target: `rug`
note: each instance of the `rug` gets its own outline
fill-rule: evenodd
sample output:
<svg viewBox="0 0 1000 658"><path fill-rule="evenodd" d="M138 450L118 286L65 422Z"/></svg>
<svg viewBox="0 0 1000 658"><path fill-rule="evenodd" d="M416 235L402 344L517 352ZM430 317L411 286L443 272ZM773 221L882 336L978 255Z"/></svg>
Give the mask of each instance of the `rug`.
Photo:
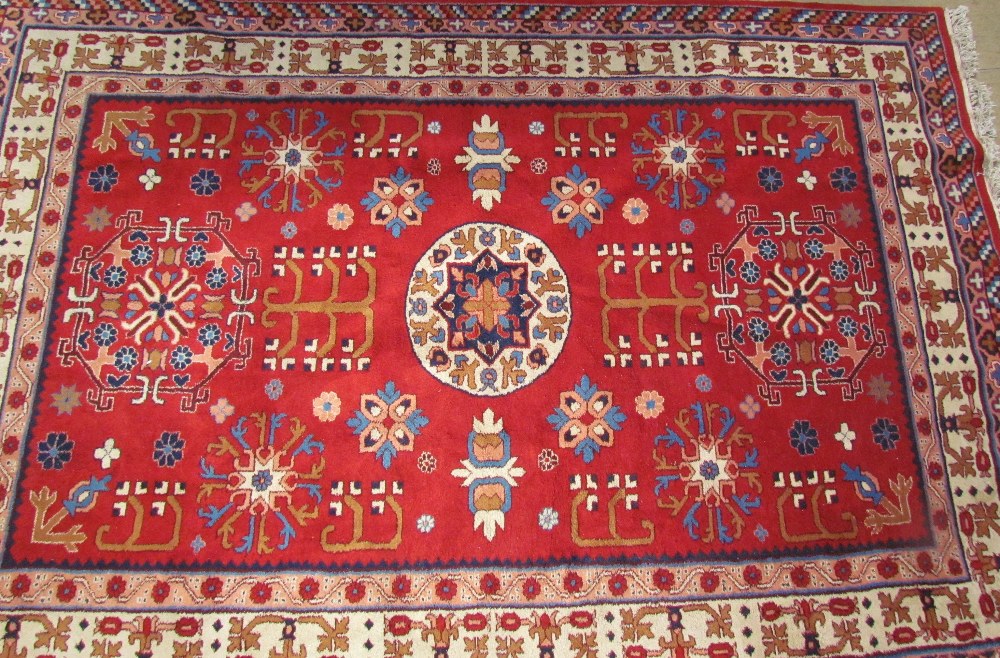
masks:
<svg viewBox="0 0 1000 658"><path fill-rule="evenodd" d="M972 75L975 63L968 14L929 9L670 4L444 5L56 0L3 8L0 43L4 107L0 146L0 361L5 374L0 432L0 597L4 656L203 656L736 657L988 653L1000 637L1000 527L996 431L1000 397L1000 266L996 246L991 105Z"/></svg>

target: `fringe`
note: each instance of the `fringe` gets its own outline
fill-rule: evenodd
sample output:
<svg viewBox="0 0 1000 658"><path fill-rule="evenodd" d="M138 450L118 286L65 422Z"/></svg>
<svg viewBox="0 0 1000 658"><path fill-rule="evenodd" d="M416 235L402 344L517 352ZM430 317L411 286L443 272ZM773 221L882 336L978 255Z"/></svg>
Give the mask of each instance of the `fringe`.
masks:
<svg viewBox="0 0 1000 658"><path fill-rule="evenodd" d="M984 150L984 176L992 199L1000 199L1000 146L997 142L996 115L996 106L988 86L977 79L978 69L978 56L968 7L961 6L946 10L946 16L965 87L974 130Z"/></svg>

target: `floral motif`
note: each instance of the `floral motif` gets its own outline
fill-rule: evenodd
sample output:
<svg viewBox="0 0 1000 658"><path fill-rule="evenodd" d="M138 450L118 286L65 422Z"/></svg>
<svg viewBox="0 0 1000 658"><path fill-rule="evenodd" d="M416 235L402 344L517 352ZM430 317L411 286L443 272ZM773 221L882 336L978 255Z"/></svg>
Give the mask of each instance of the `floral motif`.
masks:
<svg viewBox="0 0 1000 658"><path fill-rule="evenodd" d="M407 317L412 345L422 365L441 382L478 395L497 396L528 385L548 369L562 351L571 315L571 304L564 271L547 246L529 234L496 224L479 223L462 226L439 239L420 259L414 269L407 296Z"/></svg>
<svg viewBox="0 0 1000 658"><path fill-rule="evenodd" d="M345 230L353 224L354 212L352 208L346 204L335 204L327 211L327 223L335 230Z"/></svg>
<svg viewBox="0 0 1000 658"><path fill-rule="evenodd" d="M37 459L44 470L60 470L72 459L75 442L69 439L67 434L62 432L49 432L44 440L38 442L37 453Z"/></svg>
<svg viewBox="0 0 1000 658"><path fill-rule="evenodd" d="M886 451L894 449L900 437L898 426L885 418L878 418L871 427L874 442Z"/></svg>
<svg viewBox="0 0 1000 658"><path fill-rule="evenodd" d="M154 442L153 459L160 467L172 467L182 460L185 444L185 440L181 438L178 432L163 432L160 437Z"/></svg>
<svg viewBox="0 0 1000 658"><path fill-rule="evenodd" d="M565 175L552 178L550 190L542 200L542 204L550 211L554 224L568 224L570 229L575 231L577 237L582 238L584 234L591 231L594 224L602 224L604 220L604 211L613 202L613 198L601 184L599 179L591 177L576 164Z"/></svg>
<svg viewBox="0 0 1000 658"><path fill-rule="evenodd" d="M242 554L253 552L261 554L287 550L298 536L297 526L301 527L317 515L322 498L320 483L325 461L322 457L325 445L315 440L298 418L288 418L285 413L252 413L249 419L257 430L254 436L245 416L230 427L229 435L220 435L208 448L208 453L219 458L203 457L201 461L198 516L208 529L214 529L222 548Z"/></svg>
<svg viewBox="0 0 1000 658"><path fill-rule="evenodd" d="M88 178L88 184L95 192L104 193L110 192L118 182L119 178L119 173L113 164L108 164L99 166L89 173Z"/></svg>
<svg viewBox="0 0 1000 658"><path fill-rule="evenodd" d="M630 223L635 225L644 223L649 215L649 207L647 203L639 198L631 198L623 205L622 213L625 219Z"/></svg>
<svg viewBox="0 0 1000 658"><path fill-rule="evenodd" d="M103 411L111 408L117 395L146 396L151 382L160 381L157 395L180 395L183 409L190 410L209 399L206 384L221 368L243 364L250 353L250 338L243 335L248 320L237 304L253 295L251 279L260 271L255 249L244 255L234 249L227 236L232 221L212 211L201 222L163 217L148 224L137 210L116 219L119 229L101 248L89 252L80 262L85 274L76 285L80 295L64 321L72 327L72 340L61 340L58 351L66 362L79 361L85 368L93 387L85 398Z"/></svg>
<svg viewBox="0 0 1000 658"><path fill-rule="evenodd" d="M506 184L507 174L513 171L513 165L520 163L520 158L512 153L512 149L507 147L505 137L499 126L499 122L484 114L479 120L474 122L468 137L468 146L464 147L464 154L455 157L456 164L464 165L462 170L468 172L468 186L472 193L472 199L477 202L487 211L491 211L495 203L499 203L507 188Z"/></svg>
<svg viewBox="0 0 1000 658"><path fill-rule="evenodd" d="M373 184L373 189L361 200L361 204L369 211L372 225L383 226L391 233L394 238L398 238L407 227L421 225L424 214L434 202L424 188L424 180L415 179L400 166L389 178L376 178Z"/></svg>
<svg viewBox="0 0 1000 658"><path fill-rule="evenodd" d="M234 212L235 216L242 222L247 222L258 213L258 209L249 201L244 201Z"/></svg>
<svg viewBox="0 0 1000 658"><path fill-rule="evenodd" d="M469 510L474 516L474 529L481 529L486 540L493 541L497 528L503 529L505 525L505 515L512 507L512 488L517 486L517 479L525 475L524 468L515 466L517 459L511 452L511 436L504 430L503 418L496 418L493 411L487 407L481 418L474 418L472 431L468 437L468 458L461 461L463 468L453 469L452 475L463 480L462 485L469 489Z"/></svg>
<svg viewBox="0 0 1000 658"><path fill-rule="evenodd" d="M547 531L553 530L559 522L559 515L556 510L550 507L546 507L539 512L538 519L538 524L541 529Z"/></svg>
<svg viewBox="0 0 1000 658"><path fill-rule="evenodd" d="M313 400L313 414L322 422L328 422L334 420L339 416L341 409L341 401L339 396L334 392L323 392Z"/></svg>
<svg viewBox="0 0 1000 658"><path fill-rule="evenodd" d="M758 173L758 181L760 186L765 192L772 193L778 192L784 185L783 174L776 168L771 166L761 167Z"/></svg>
<svg viewBox="0 0 1000 658"><path fill-rule="evenodd" d="M548 472L553 470L559 465L559 457L557 453L549 448L545 448L539 452L537 459L537 464L539 469L544 472Z"/></svg>
<svg viewBox="0 0 1000 658"><path fill-rule="evenodd" d="M757 206L746 206L737 214L744 227L724 251L721 247L710 258L711 267L720 271L721 285L717 287L717 300L727 300L716 309L727 321L728 333L719 336L719 346L730 361L738 360L748 365L764 383L759 392L769 405L779 404L781 387L821 393L824 387L839 386L845 399L852 399L862 390L861 367L884 355L887 342L884 330L877 327L878 287L872 271L873 259L864 244L846 239L835 225L835 215L822 206L813 206L812 217L775 212L773 218L759 218ZM792 223L796 228L794 235L786 231Z"/></svg>
<svg viewBox="0 0 1000 658"><path fill-rule="evenodd" d="M581 456L585 463L590 463L602 448L607 448L613 445L615 432L621 429L626 417L619 407L613 404L613 392L599 390L597 385L593 384L588 376L584 375L572 391L564 391L560 397L560 404L548 418L548 422L558 432L560 448L573 448L574 454Z"/></svg>
<svg viewBox="0 0 1000 658"><path fill-rule="evenodd" d="M814 454L816 450L819 446L818 433L816 429L812 427L810 422L802 420L796 420L789 432L790 442L791 446L797 450L800 455L805 456Z"/></svg>
<svg viewBox="0 0 1000 658"><path fill-rule="evenodd" d="M148 168L143 174L139 176L139 181L143 186L146 191L151 191L162 181L162 177L152 168Z"/></svg>
<svg viewBox="0 0 1000 658"><path fill-rule="evenodd" d="M720 131L706 125L699 113L679 108L673 111L666 111L653 114L641 131L634 134L632 140L633 168L638 183L656 195L657 200L675 210L698 208L706 203L712 190L717 188L725 182L726 161Z"/></svg>
<svg viewBox="0 0 1000 658"><path fill-rule="evenodd" d="M435 519L432 515L424 514L419 517L416 523L418 530L422 533L426 534L431 532L435 526Z"/></svg>
<svg viewBox="0 0 1000 658"><path fill-rule="evenodd" d="M227 398L220 398L210 409L210 413L213 419L217 424L221 424L233 414L235 410L234 406L229 402Z"/></svg>
<svg viewBox="0 0 1000 658"><path fill-rule="evenodd" d="M715 403L696 402L689 408L680 409L674 421L674 428L667 427L664 434L654 438L653 458L657 470L665 474L657 476L654 490L658 506L668 510L674 517L681 516L684 529L692 540L708 543L730 544L742 536L747 524L746 518L761 506L758 451L753 445L753 437L736 424L736 420L729 408Z"/></svg>
<svg viewBox="0 0 1000 658"><path fill-rule="evenodd" d="M635 399L636 407L636 411L644 418L649 419L658 417L662 412L664 408L664 397L654 390L644 391Z"/></svg>
<svg viewBox="0 0 1000 658"><path fill-rule="evenodd" d="M344 168L342 157L346 151L347 145L344 132L333 126L325 112L308 108L287 108L274 111L248 131L243 142L239 173L242 185L263 207L279 213L291 212L296 213L316 206L329 193L341 185Z"/></svg>
<svg viewBox="0 0 1000 658"><path fill-rule="evenodd" d="M109 469L114 461L121 457L121 451L116 445L115 438L107 438L103 444L94 450L93 456L100 464L102 469Z"/></svg>
<svg viewBox="0 0 1000 658"><path fill-rule="evenodd" d="M377 459L387 470L400 451L412 451L414 447L414 440L429 421L417 406L416 396L399 392L394 382L390 381L374 395L367 394L361 396L360 409L354 412L354 416L347 421L348 425L359 438L361 452L374 452Z"/></svg>
<svg viewBox="0 0 1000 658"><path fill-rule="evenodd" d="M831 186L836 190L840 192L852 192L858 185L858 175L852 168L846 167L840 167L831 172L830 177Z"/></svg>
<svg viewBox="0 0 1000 658"><path fill-rule="evenodd" d="M202 168L190 178L190 188L197 196L212 196L221 189L221 178L214 170Z"/></svg>

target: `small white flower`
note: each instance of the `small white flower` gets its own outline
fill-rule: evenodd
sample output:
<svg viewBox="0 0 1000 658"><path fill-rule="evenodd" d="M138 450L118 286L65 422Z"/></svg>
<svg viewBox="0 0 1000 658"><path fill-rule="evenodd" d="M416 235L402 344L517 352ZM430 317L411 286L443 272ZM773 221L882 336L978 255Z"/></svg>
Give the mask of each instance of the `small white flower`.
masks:
<svg viewBox="0 0 1000 658"><path fill-rule="evenodd" d="M550 507L546 507L539 512L538 519L539 526L544 530L551 531L559 522L559 516L557 511Z"/></svg>
<svg viewBox="0 0 1000 658"><path fill-rule="evenodd" d="M796 180L801 184L805 186L807 190L813 190L817 182L817 178L808 170L804 170L800 176Z"/></svg>
<svg viewBox="0 0 1000 658"><path fill-rule="evenodd" d="M440 134L442 127L441 123L438 121L431 121L427 126L428 132L435 135Z"/></svg>
<svg viewBox="0 0 1000 658"><path fill-rule="evenodd" d="M853 444L856 439L856 433L850 429L847 423L843 422L840 427L840 429L835 435L836 440L843 444L844 448L850 452L853 448Z"/></svg>
<svg viewBox="0 0 1000 658"><path fill-rule="evenodd" d="M121 457L120 451L115 445L115 440L112 438L107 438L102 446L95 449L93 456L100 462L102 469L109 469L114 461Z"/></svg>
<svg viewBox="0 0 1000 658"><path fill-rule="evenodd" d="M530 134L537 136L543 134L545 130L545 125L540 121L532 121L529 125L529 130Z"/></svg>
<svg viewBox="0 0 1000 658"><path fill-rule="evenodd" d="M139 176L139 182L143 184L145 191L151 191L162 181L162 179L153 168L148 168L145 173Z"/></svg>
<svg viewBox="0 0 1000 658"><path fill-rule="evenodd" d="M424 514L418 518L416 524L418 530L422 533L429 533L435 526L435 519L432 515Z"/></svg>

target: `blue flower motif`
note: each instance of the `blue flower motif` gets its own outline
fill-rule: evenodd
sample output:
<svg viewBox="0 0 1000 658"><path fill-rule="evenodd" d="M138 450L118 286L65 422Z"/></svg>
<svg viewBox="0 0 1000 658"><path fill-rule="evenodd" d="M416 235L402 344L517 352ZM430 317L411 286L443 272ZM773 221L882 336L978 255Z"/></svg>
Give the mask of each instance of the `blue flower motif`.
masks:
<svg viewBox="0 0 1000 658"><path fill-rule="evenodd" d="M153 459L160 467L172 467L183 458L183 451L185 444L185 440L180 437L178 432L163 432L160 437L154 443Z"/></svg>
<svg viewBox="0 0 1000 658"><path fill-rule="evenodd" d="M768 166L760 169L758 173L758 181L760 185L766 192L771 193L777 192L783 187L784 183L782 174L777 168Z"/></svg>
<svg viewBox="0 0 1000 658"><path fill-rule="evenodd" d="M704 374L700 374L695 381L696 388L700 391L704 393L711 391L712 387L712 382L711 378Z"/></svg>
<svg viewBox="0 0 1000 658"><path fill-rule="evenodd" d="M753 284L760 280L761 270L757 264L751 261L746 261L741 266L739 272L742 279L749 284Z"/></svg>
<svg viewBox="0 0 1000 658"><path fill-rule="evenodd" d="M411 306L411 314L418 316L425 316L428 311L428 306L425 299L420 298L410 300Z"/></svg>
<svg viewBox="0 0 1000 658"><path fill-rule="evenodd" d="M207 252L204 246L200 244L194 244L185 251L185 261L188 266L195 267L201 266L206 262Z"/></svg>
<svg viewBox="0 0 1000 658"><path fill-rule="evenodd" d="M190 180L190 188L197 196L211 196L221 189L221 178L213 169L200 169Z"/></svg>
<svg viewBox="0 0 1000 658"><path fill-rule="evenodd" d="M105 285L111 288L116 288L124 285L127 279L127 272L123 267L116 265L112 265L107 268L102 278Z"/></svg>
<svg viewBox="0 0 1000 658"><path fill-rule="evenodd" d="M94 339L98 346L106 347L111 345L117 341L118 335L118 329L109 323L102 323L94 329Z"/></svg>
<svg viewBox="0 0 1000 658"><path fill-rule="evenodd" d="M831 339L827 339L822 344L820 348L820 357L827 365L831 365L840 359L839 345Z"/></svg>
<svg viewBox="0 0 1000 658"><path fill-rule="evenodd" d="M177 370L182 370L186 368L191 364L193 356L192 350L187 345L183 345L175 348L172 352L170 358L170 365Z"/></svg>
<svg viewBox="0 0 1000 658"><path fill-rule="evenodd" d="M61 470L72 458L72 453L75 443L69 439L66 433L48 433L47 437L38 444L37 459L44 470Z"/></svg>
<svg viewBox="0 0 1000 658"><path fill-rule="evenodd" d="M547 310L551 313L560 313L564 311L566 307L566 299L565 297L553 295L548 298L547 303Z"/></svg>
<svg viewBox="0 0 1000 658"><path fill-rule="evenodd" d="M833 261L830 265L830 272L833 279L840 282L844 281L849 277L850 271L846 262L840 259Z"/></svg>
<svg viewBox="0 0 1000 658"><path fill-rule="evenodd" d="M283 384L280 380L275 378L269 381L265 386L264 390L269 399L276 400L283 394Z"/></svg>
<svg viewBox="0 0 1000 658"><path fill-rule="evenodd" d="M766 238L759 243L758 248L758 254L765 260L770 261L775 259L778 254L778 246L773 240Z"/></svg>
<svg viewBox="0 0 1000 658"><path fill-rule="evenodd" d="M99 192L106 193L111 191L114 186L118 183L119 178L119 174L113 164L99 165L95 170L91 171L88 176L88 183L95 192Z"/></svg>
<svg viewBox="0 0 1000 658"><path fill-rule="evenodd" d="M228 280L228 275L225 269L218 267L214 267L205 275L206 285L211 289L216 290L224 286Z"/></svg>
<svg viewBox="0 0 1000 658"><path fill-rule="evenodd" d="M770 327L764 319L757 317L753 317L747 322L748 332L751 340L756 343L761 343L765 341L770 334Z"/></svg>
<svg viewBox="0 0 1000 658"><path fill-rule="evenodd" d="M791 359L791 348L783 341L772 346L770 351L771 359L777 367L782 367L788 364Z"/></svg>
<svg viewBox="0 0 1000 658"><path fill-rule="evenodd" d="M831 186L838 191L843 192L849 192L855 189L858 184L858 175L848 166L836 168L830 175Z"/></svg>
<svg viewBox="0 0 1000 658"><path fill-rule="evenodd" d="M812 427L809 421L799 420L795 420L793 427L789 430L790 444L803 456L814 454L819 445L816 429Z"/></svg>
<svg viewBox="0 0 1000 658"><path fill-rule="evenodd" d="M220 328L217 324L212 323L201 327L198 332L198 339L201 344L206 347L211 347L218 343L222 337L222 332Z"/></svg>
<svg viewBox="0 0 1000 658"><path fill-rule="evenodd" d="M260 492L265 491L270 487L273 482L273 477L269 469L264 469L254 473L251 479L251 484L255 490Z"/></svg>
<svg viewBox="0 0 1000 658"><path fill-rule="evenodd" d="M825 251L825 247L819 239L815 238L811 238L805 243L804 248L806 255L814 259L821 258Z"/></svg>
<svg viewBox="0 0 1000 658"><path fill-rule="evenodd" d="M298 231L296 224L292 221L288 221L281 227L280 232L286 239L290 239L294 238Z"/></svg>
<svg viewBox="0 0 1000 658"><path fill-rule="evenodd" d="M115 367L119 370L124 372L132 370L138 363L139 356L137 350L131 346L126 346L119 349L115 354Z"/></svg>
<svg viewBox="0 0 1000 658"><path fill-rule="evenodd" d="M859 332L859 326L856 320L847 316L843 316L837 321L838 329L844 337L849 338L856 336Z"/></svg>
<svg viewBox="0 0 1000 658"><path fill-rule="evenodd" d="M719 476L720 472L718 464L713 461L703 461L699 468L699 472L706 480L710 481L714 480Z"/></svg>
<svg viewBox="0 0 1000 658"><path fill-rule="evenodd" d="M145 244L139 244L132 248L130 252L130 262L136 266L144 266L150 263L153 257L153 251L151 247Z"/></svg>
<svg viewBox="0 0 1000 658"><path fill-rule="evenodd" d="M680 222L679 227L682 234L687 235L691 235L695 231L696 227L695 222L691 219L685 219Z"/></svg>
<svg viewBox="0 0 1000 658"><path fill-rule="evenodd" d="M888 419L884 418L879 418L871 427L873 434L873 438L876 444L886 451L894 449L900 437L898 426L893 423Z"/></svg>

